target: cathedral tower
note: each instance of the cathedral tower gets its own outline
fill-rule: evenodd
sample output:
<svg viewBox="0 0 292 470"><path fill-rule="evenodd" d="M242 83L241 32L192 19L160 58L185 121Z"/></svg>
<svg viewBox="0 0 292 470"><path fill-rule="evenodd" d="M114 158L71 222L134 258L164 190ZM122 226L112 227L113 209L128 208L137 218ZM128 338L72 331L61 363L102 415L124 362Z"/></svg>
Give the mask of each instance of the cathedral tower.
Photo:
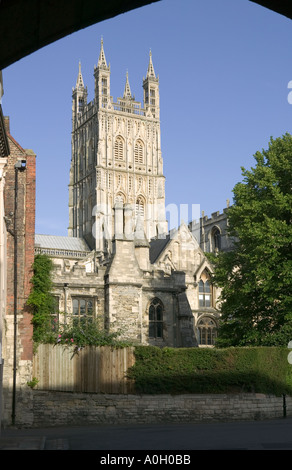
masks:
<svg viewBox="0 0 292 470"><path fill-rule="evenodd" d="M69 191L69 236L85 238L91 249L104 253L111 250L112 238L130 238L135 236L136 226L141 232L141 223L147 240L161 236L167 232L167 224L165 216L165 181L161 151L159 89L159 80L154 71L151 52L146 76L143 80L144 101L143 105L133 97L127 72L123 96L114 101L110 95L110 65L107 64L102 41L97 65L94 69L95 87L95 95L93 101L87 104L87 89L84 85L80 65L76 86L73 90L72 99L72 152Z"/></svg>

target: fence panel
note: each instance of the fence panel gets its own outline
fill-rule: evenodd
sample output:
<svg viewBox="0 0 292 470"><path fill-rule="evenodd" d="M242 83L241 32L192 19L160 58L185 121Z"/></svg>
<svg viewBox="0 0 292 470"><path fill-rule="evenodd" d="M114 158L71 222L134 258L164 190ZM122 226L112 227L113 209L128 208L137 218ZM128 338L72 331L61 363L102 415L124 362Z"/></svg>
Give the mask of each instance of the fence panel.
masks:
<svg viewBox="0 0 292 470"><path fill-rule="evenodd" d="M40 344L34 357L33 366L33 376L38 379L37 389L42 390L48 390L97 393L125 393L133 393L134 389L134 385L127 377L127 371L134 363L134 348L120 348L116 349L109 347L87 347L81 350L78 354L74 354L72 349L64 347L60 345Z"/></svg>

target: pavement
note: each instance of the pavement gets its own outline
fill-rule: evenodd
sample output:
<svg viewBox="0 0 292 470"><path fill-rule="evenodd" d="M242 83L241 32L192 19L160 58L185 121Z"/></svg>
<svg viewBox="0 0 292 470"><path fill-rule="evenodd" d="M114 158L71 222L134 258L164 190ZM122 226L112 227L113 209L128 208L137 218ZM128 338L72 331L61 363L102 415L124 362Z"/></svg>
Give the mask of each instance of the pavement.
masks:
<svg viewBox="0 0 292 470"><path fill-rule="evenodd" d="M24 435L24 431L10 429L9 431L2 431L0 435L0 450L69 450L68 441L67 439L57 438L53 438L43 435L44 430L39 430L39 436L31 435L31 430L27 430L27 435Z"/></svg>
<svg viewBox="0 0 292 470"><path fill-rule="evenodd" d="M46 439L45 436L39 437L29 437L17 436L17 434L13 437L0 437L0 450L45 450L45 443Z"/></svg>
<svg viewBox="0 0 292 470"><path fill-rule="evenodd" d="M83 426L61 427L54 427L39 429L2 429L0 436L0 450L98 450L101 455L117 455L117 452L122 455L134 453L138 451L144 452L164 450L164 452L181 453L191 452L197 450L292 450L292 418L282 418L275 420L218 423L138 424L111 425L103 424Z"/></svg>

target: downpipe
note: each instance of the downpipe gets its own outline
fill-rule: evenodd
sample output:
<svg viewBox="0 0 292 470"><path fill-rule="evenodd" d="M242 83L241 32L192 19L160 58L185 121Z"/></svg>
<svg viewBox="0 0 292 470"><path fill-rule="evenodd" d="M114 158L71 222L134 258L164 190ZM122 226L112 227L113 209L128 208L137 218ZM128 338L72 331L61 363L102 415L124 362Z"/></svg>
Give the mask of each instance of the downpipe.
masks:
<svg viewBox="0 0 292 470"><path fill-rule="evenodd" d="M17 322L18 314L18 249L18 232L17 228L18 210L18 171L26 168L26 161L18 161L15 165L15 190L14 213L14 228L13 232L14 240L14 317L13 340L13 377L12 400L12 425L15 425L16 415L16 391L17 357L17 334L18 320Z"/></svg>

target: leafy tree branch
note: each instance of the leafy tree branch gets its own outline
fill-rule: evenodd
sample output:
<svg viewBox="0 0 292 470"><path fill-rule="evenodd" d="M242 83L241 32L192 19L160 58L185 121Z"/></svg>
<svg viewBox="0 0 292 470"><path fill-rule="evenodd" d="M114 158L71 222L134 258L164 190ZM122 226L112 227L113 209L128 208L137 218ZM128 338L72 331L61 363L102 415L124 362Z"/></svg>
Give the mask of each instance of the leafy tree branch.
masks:
<svg viewBox="0 0 292 470"><path fill-rule="evenodd" d="M222 319L219 335L218 345L226 346L243 345L286 345L292 338L292 304L291 300L292 274L292 229L291 225L292 215L292 135L286 134L281 138L271 139L267 150L254 154L256 165L250 170L242 169L243 180L234 187L234 204L228 209L229 235L236 238L234 251L220 254L212 260L215 265L215 273L213 281L222 288Z"/></svg>

